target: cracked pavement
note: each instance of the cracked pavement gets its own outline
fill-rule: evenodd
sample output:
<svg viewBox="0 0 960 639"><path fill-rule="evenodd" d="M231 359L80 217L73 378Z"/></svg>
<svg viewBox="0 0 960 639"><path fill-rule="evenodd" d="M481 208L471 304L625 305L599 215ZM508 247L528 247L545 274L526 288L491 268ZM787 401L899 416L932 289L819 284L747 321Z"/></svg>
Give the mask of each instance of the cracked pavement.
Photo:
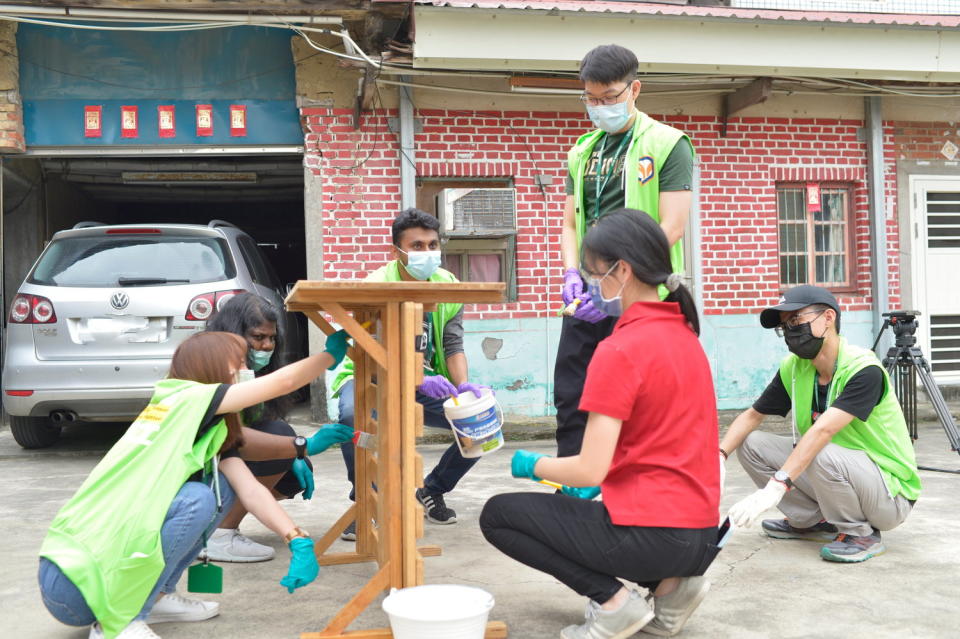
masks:
<svg viewBox="0 0 960 639"><path fill-rule="evenodd" d="M707 573L714 585L681 636L690 638L785 639L812 637L843 638L858 636L943 638L957 636L954 618L960 589L959 476L921 470L925 490L905 525L884 535L888 553L862 564L842 565L821 561L816 542L771 540L755 529L736 531ZM4 637L19 639L86 639L88 630L60 625L43 608L36 582L36 554L50 520L121 431L118 427L75 427L53 450L21 451L7 430L0 430L0 457L5 471L0 478L0 513L4 526L0 549L5 576L0 589L0 615ZM426 523L423 543L442 545L443 556L425 559L426 583L460 583L483 587L496 597L491 619L507 622L512 639L556 638L564 625L581 622L585 600L548 576L521 565L488 546L476 525L481 507L491 494L542 488L509 476L511 451L521 447L551 454L555 448L550 441L513 442L479 462L446 501L458 513L459 523L446 527ZM303 631L318 631L374 573L374 563L324 567L315 583L291 595L277 584L286 571L289 554L279 539L250 517L241 524L242 533L278 549L276 560L258 564L224 564L224 594L206 596L221 601L221 616L198 624L156 624L153 629L164 639L295 638ZM348 486L338 450L313 457L317 490L313 500L284 502L296 522L319 537L347 506ZM960 469L960 456L951 451L939 423L922 423L917 448L921 464ZM735 459L729 460L723 510L754 488ZM350 629L382 627L388 623L377 599ZM444 445L421 446L426 470L438 460ZM350 544L337 540L332 551L347 551ZM296 428L307 435L314 429L301 423Z"/></svg>

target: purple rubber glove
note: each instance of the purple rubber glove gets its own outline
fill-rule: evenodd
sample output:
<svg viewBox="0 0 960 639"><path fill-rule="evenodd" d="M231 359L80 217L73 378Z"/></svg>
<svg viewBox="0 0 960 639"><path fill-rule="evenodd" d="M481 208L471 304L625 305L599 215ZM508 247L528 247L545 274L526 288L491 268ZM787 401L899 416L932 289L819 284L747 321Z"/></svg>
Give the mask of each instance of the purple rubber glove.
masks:
<svg viewBox="0 0 960 639"><path fill-rule="evenodd" d="M578 306L573 315L574 318L596 324L608 316L593 305L592 300L589 293L582 293L579 297L582 301Z"/></svg>
<svg viewBox="0 0 960 639"><path fill-rule="evenodd" d="M440 374L435 376L425 376L422 383L418 389L421 393L432 398L439 399L444 399L452 395L457 394L457 388L445 377Z"/></svg>
<svg viewBox="0 0 960 639"><path fill-rule="evenodd" d="M464 382L457 387L457 393L460 394L471 392L479 399L482 395L482 391L487 390L493 392L490 387L481 385Z"/></svg>
<svg viewBox="0 0 960 639"><path fill-rule="evenodd" d="M578 269L574 268L569 268L564 273L564 283L562 289L562 298L565 306L570 304L579 296L583 294L583 281Z"/></svg>

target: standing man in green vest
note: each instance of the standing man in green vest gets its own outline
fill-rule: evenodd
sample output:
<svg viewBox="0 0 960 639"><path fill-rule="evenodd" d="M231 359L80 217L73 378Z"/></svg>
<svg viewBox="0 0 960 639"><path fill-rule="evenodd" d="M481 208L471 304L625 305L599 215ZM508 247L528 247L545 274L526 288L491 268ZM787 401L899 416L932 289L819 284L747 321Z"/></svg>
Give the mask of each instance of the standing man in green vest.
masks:
<svg viewBox="0 0 960 639"><path fill-rule="evenodd" d="M921 491L921 484L904 417L887 374L873 352L850 344L839 335L840 309L834 296L826 289L805 285L787 290L778 305L765 309L759 317L762 327L776 329L791 351L760 398L733 422L720 445L721 464L736 449L741 464L760 489L737 503L730 510L730 520L739 527L750 526L765 510L776 506L787 518L763 520L761 526L766 535L779 539L798 539L827 542L820 550L821 558L835 562L862 562L885 551L880 531L893 529L905 521ZM767 414L785 415L792 413L793 437L755 431Z"/></svg>
<svg viewBox="0 0 960 639"><path fill-rule="evenodd" d="M463 345L463 305L458 303L438 303L435 311L424 313L423 333L419 338L417 350L424 353L424 378L416 393L416 400L424 407L424 422L426 426L450 429L442 404L450 396L472 391L477 397L490 388L468 382L468 364ZM366 281L392 282L409 281L458 282L453 274L439 267L441 262L439 223L436 217L418 209L410 208L401 212L391 225L393 260L367 276ZM452 524L457 522L455 511L446 506L444 497L480 458L464 458L454 442L443 454L438 464L424 480L424 486L417 490L417 498L424 507L426 519L434 524ZM345 359L343 368L334 380L333 389L339 397L339 421L353 428L354 424L354 368L349 359ZM349 441L341 447L350 483L354 483L354 445ZM341 537L346 540L356 539L355 522L347 528ZM355 485L349 497L355 498Z"/></svg>
<svg viewBox="0 0 960 639"><path fill-rule="evenodd" d="M587 368L597 344L610 334L617 318L607 317L591 300L580 271L582 238L588 229L605 215L625 207L642 211L659 223L671 246L671 261L674 272L683 273L683 249L680 240L686 224L692 201L693 148L688 137L681 131L656 121L634 107L642 85L637 78L638 60L630 50L617 45L604 45L593 49L581 60L580 77L584 84L583 102L596 130L582 136L568 153L567 195L563 218L561 254L565 271L562 297L565 308L575 312L564 317L555 365L554 400L557 411L557 432L558 456L571 456L579 453L588 415L578 408ZM661 299L667 291L661 287Z"/></svg>

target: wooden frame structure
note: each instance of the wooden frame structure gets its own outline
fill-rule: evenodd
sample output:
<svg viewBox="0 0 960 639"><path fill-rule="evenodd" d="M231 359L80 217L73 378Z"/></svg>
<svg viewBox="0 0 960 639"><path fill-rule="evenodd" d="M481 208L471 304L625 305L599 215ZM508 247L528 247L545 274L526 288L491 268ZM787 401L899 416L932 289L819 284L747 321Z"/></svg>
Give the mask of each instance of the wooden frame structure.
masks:
<svg viewBox="0 0 960 639"><path fill-rule="evenodd" d="M422 459L416 449L416 437L423 432L423 412L415 397L416 387L423 381L423 355L416 350L416 339L422 332L424 310L433 310L437 302L464 303L502 303L505 285L501 283L434 283L428 282L298 281L286 300L287 310L302 312L327 335L335 330L321 314L325 312L355 340L349 355L355 364L355 429L376 435L376 450L357 448L355 471L356 501L316 543L315 550L321 566L371 561L378 563L378 571L330 621L322 631L301 633L301 639L385 639L393 636L389 628L349 631L345 629L385 590L424 584L423 557L441 554L438 546L417 547L417 540L423 536L423 510L415 496L416 488L422 485ZM343 553L326 552L347 526L356 520L357 537L355 551ZM489 622L485 638L500 639L508 636L505 623Z"/></svg>

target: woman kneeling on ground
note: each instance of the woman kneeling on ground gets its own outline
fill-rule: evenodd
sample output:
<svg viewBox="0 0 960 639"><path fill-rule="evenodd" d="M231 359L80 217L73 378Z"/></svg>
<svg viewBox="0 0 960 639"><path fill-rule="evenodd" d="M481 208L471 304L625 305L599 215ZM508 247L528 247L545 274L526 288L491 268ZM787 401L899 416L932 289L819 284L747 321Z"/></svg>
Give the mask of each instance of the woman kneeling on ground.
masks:
<svg viewBox="0 0 960 639"><path fill-rule="evenodd" d="M515 493L498 495L487 501L480 518L481 531L491 544L518 561L549 574L588 599L585 624L567 626L560 634L565 639L623 639L640 630L663 637L676 634L705 596L710 584L701 576L716 555L719 496L718 425L711 371L698 339L699 323L693 300L677 274L672 274L668 243L660 227L645 212L623 210L602 218L584 239L584 263L593 303L608 315L620 317L611 336L599 343L588 369L579 409L590 413L580 454L560 459L519 449L512 458L512 475L564 484L563 494ZM619 579L639 584L654 593L652 606L637 592L624 586ZM660 302L659 285L670 291L665 301ZM603 502L591 500L602 492Z"/></svg>
<svg viewBox="0 0 960 639"><path fill-rule="evenodd" d="M280 354L284 352L283 335L278 332L279 312L268 300L251 293L241 293L231 298L207 323L206 330L232 333L244 338L248 347L246 362L249 369L258 377L268 375L282 366ZM255 542L240 533L239 526L247 511L242 503L236 502L208 540L204 554L209 560L219 562L258 562L273 559L275 552L273 547ZM312 491L302 484L293 467L296 456L269 458L264 461L246 461L247 466L260 483L267 487L277 500L290 499L302 491L304 499L310 499ZM286 415L292 402L289 396L283 395L251 407L242 412L244 425L258 432L285 437L295 437L296 433L286 420ZM348 441L353 429L341 424L324 424L315 437L325 437L332 443ZM261 453L259 442L248 441L242 454L246 459L254 449ZM312 473L312 463L306 458L303 473Z"/></svg>
<svg viewBox="0 0 960 639"><path fill-rule="evenodd" d="M243 432L237 412L300 388L340 362L347 349L347 335L341 331L328 337L325 351L253 380L246 367L248 344L233 333L205 332L189 337L174 352L168 378L158 382L149 404L55 517L40 551L39 584L44 603L53 616L67 625L92 625L89 638L157 639L148 624L169 621L199 621L217 615L220 604L181 597L174 591L181 574L197 556L208 535L237 499L263 524L288 542L292 555L288 574L279 582L291 592L313 581L319 573L311 538L293 522L264 485L257 481L239 455L244 452Z"/></svg>

